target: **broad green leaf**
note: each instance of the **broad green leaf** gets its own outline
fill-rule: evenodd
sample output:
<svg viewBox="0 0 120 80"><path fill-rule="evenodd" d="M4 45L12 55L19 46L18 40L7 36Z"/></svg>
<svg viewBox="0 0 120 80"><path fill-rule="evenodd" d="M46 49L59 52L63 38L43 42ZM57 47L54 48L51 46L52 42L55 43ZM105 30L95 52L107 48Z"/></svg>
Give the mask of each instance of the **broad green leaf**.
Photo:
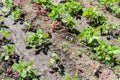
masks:
<svg viewBox="0 0 120 80"><path fill-rule="evenodd" d="M111 60L111 56L110 55L106 55L105 58L105 60L110 61Z"/></svg>
<svg viewBox="0 0 120 80"><path fill-rule="evenodd" d="M25 69L23 69L21 73L21 77L25 78L27 75L27 73Z"/></svg>

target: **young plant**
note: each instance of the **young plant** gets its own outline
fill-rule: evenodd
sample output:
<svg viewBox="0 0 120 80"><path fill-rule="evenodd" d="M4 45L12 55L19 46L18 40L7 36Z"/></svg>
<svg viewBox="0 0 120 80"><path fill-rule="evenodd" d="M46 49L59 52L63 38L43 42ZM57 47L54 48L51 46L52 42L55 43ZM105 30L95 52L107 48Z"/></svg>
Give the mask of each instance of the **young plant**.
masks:
<svg viewBox="0 0 120 80"><path fill-rule="evenodd" d="M73 17L69 16L65 16L67 17L62 18L62 22L66 25L65 26L72 28L74 28L76 25L74 21Z"/></svg>
<svg viewBox="0 0 120 80"><path fill-rule="evenodd" d="M109 65L110 66L114 66L114 63L116 63L115 60L115 58L113 58L114 55L120 52L120 47L118 47L114 45L110 45L108 44L104 41L100 41L100 45L97 47L93 49L96 51L97 55L97 59L103 61L104 63Z"/></svg>
<svg viewBox="0 0 120 80"><path fill-rule="evenodd" d="M49 16L54 18L55 19L61 19L62 16L61 16L63 13L63 5L62 4L59 4L51 6L51 10L52 10L49 14Z"/></svg>
<svg viewBox="0 0 120 80"><path fill-rule="evenodd" d="M10 8L14 5L14 1L12 0L5 0L5 3L4 4L6 8Z"/></svg>
<svg viewBox="0 0 120 80"><path fill-rule="evenodd" d="M0 21L1 23L4 19L4 16L1 16L0 14ZM1 12L0 11L0 13L1 13Z"/></svg>
<svg viewBox="0 0 120 80"><path fill-rule="evenodd" d="M11 16L11 17L16 18L20 18L21 14L21 9L17 7L16 6L15 10L12 11Z"/></svg>
<svg viewBox="0 0 120 80"><path fill-rule="evenodd" d="M59 57L56 53L52 53L51 58L49 65L49 66L53 66L51 65L56 64L59 59Z"/></svg>
<svg viewBox="0 0 120 80"><path fill-rule="evenodd" d="M102 5L106 5L110 6L114 4L113 3L120 1L118 0L100 0L100 2Z"/></svg>
<svg viewBox="0 0 120 80"><path fill-rule="evenodd" d="M95 8L94 8L88 7L90 8L83 8L82 11L83 9L83 14L82 15L87 17L96 18L99 16L100 12Z"/></svg>
<svg viewBox="0 0 120 80"><path fill-rule="evenodd" d="M62 78L62 80L81 80L78 76L78 72L76 70L76 74L72 76L71 76L67 74L65 74Z"/></svg>
<svg viewBox="0 0 120 80"><path fill-rule="evenodd" d="M96 29L91 27L91 26L88 27L82 30L78 36L79 41L82 41L80 40L85 39L88 45L89 44L91 43L95 40L97 40L101 37L100 32L100 28L96 28Z"/></svg>
<svg viewBox="0 0 120 80"><path fill-rule="evenodd" d="M72 15L75 15L77 12L78 14L78 12L81 8L81 6L79 2L73 1L69 1L71 2L66 2L64 5L64 7L65 11Z"/></svg>
<svg viewBox="0 0 120 80"><path fill-rule="evenodd" d="M52 5L51 8L51 13L50 11L49 16L54 18L55 19L60 20L64 23L66 27L74 28L75 27L75 23L73 19L73 17L81 8L80 3L79 3L75 1L69 1L71 2L67 2L64 4L60 4L60 3L56 5Z"/></svg>
<svg viewBox="0 0 120 80"><path fill-rule="evenodd" d="M49 34L47 33L43 33L41 29L39 29L35 32L29 32L29 36L25 39L26 43L27 41L31 47L35 46L36 45L41 46L45 41L46 43L46 38L50 37L49 36Z"/></svg>
<svg viewBox="0 0 120 80"><path fill-rule="evenodd" d="M25 79L27 76L32 78L32 80L34 80L36 75L36 72L33 70L31 68L34 62L32 60L28 65L26 62L19 60L19 62L18 63L14 63L12 66L13 71L14 69L14 74L16 71L17 75L17 78L20 80L25 80ZM16 76L16 75L15 74L15 76Z"/></svg>
<svg viewBox="0 0 120 80"><path fill-rule="evenodd" d="M120 9L118 5L115 5L111 7L112 11L119 17L120 17Z"/></svg>
<svg viewBox="0 0 120 80"><path fill-rule="evenodd" d="M36 3L42 5L49 6L53 4L54 0L36 0Z"/></svg>
<svg viewBox="0 0 120 80"><path fill-rule="evenodd" d="M2 53L0 58L6 60L8 60L11 54L12 56L14 53L14 47L15 49L14 45L10 44L12 45L5 45L1 47L3 47L5 51Z"/></svg>
<svg viewBox="0 0 120 80"><path fill-rule="evenodd" d="M97 25L102 25L103 23L107 21L107 20L104 16L100 14L100 10L99 12L96 8L83 8L83 14L81 15L88 17L88 18L92 24L91 26L97 26L95 25L99 26Z"/></svg>
<svg viewBox="0 0 120 80"><path fill-rule="evenodd" d="M108 34L109 32L109 30L114 29L118 28L117 27L117 24L110 24L106 22L106 24L105 22L102 26L101 24L102 29L102 33Z"/></svg>
<svg viewBox="0 0 120 80"><path fill-rule="evenodd" d="M5 29L6 28L1 28L0 32L6 37L9 37L10 36L10 32Z"/></svg>

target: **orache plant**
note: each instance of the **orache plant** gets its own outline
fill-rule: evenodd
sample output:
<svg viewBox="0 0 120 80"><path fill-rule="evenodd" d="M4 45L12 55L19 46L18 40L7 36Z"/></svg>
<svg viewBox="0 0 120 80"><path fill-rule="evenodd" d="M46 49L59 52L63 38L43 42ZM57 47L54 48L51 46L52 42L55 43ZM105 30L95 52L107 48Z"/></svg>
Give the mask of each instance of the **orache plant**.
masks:
<svg viewBox="0 0 120 80"><path fill-rule="evenodd" d="M51 10L52 10L49 14L49 16L54 18L55 19L61 19L62 16L61 16L63 13L63 7L65 7L61 4L59 4L51 6Z"/></svg>
<svg viewBox="0 0 120 80"><path fill-rule="evenodd" d="M97 16L101 13L97 10L95 9L97 8L93 8L89 7L90 8L83 8L82 11L83 9L83 14L81 15L94 18L99 17Z"/></svg>
<svg viewBox="0 0 120 80"><path fill-rule="evenodd" d="M17 7L16 6L15 10L12 11L11 16L11 17L16 18L20 18L21 14L21 9Z"/></svg>
<svg viewBox="0 0 120 80"><path fill-rule="evenodd" d="M5 0L5 3L4 4L6 8L10 8L14 5L14 1L12 0Z"/></svg>
<svg viewBox="0 0 120 80"><path fill-rule="evenodd" d="M61 20L64 24L66 27L73 28L76 26L74 20L73 21L73 16L78 13L78 12L81 8L80 3L75 1L72 1L68 2L64 3L66 4L61 4L59 3L55 5L55 4L51 6L51 13L50 11L49 16L55 18L53 19Z"/></svg>
<svg viewBox="0 0 120 80"><path fill-rule="evenodd" d="M104 41L100 41L99 46L93 49L96 51L97 55L97 59L103 61L104 63L109 65L110 66L114 66L115 60L115 58L113 56L118 53L120 52L120 47L118 47L114 45L110 45Z"/></svg>
<svg viewBox="0 0 120 80"><path fill-rule="evenodd" d="M91 8L90 6L89 8L83 8L82 10L83 10L83 14L82 15L86 17L90 20L90 22L94 25L91 25L91 26L94 26L97 27L98 25L101 25L107 21L107 19L101 13L101 12L96 9L96 8ZM97 26L96 25L97 25Z"/></svg>
<svg viewBox="0 0 120 80"><path fill-rule="evenodd" d="M65 16L67 17L62 18L62 22L64 23L66 27L74 28L76 26L76 22L75 24L73 17L69 16Z"/></svg>
<svg viewBox="0 0 120 80"><path fill-rule="evenodd" d="M19 75L17 76L19 80L24 80L28 75L30 77L34 80L36 75L36 72L33 70L31 68L34 62L32 60L28 65L26 62L19 60L19 62L18 63L14 63L12 66L12 68L14 71L15 72Z"/></svg>
<svg viewBox="0 0 120 80"><path fill-rule="evenodd" d="M66 73L65 74L62 78L62 80L81 80L78 76L78 71L76 71L76 74L72 76L71 76Z"/></svg>
<svg viewBox="0 0 120 80"><path fill-rule="evenodd" d="M14 53L14 48L15 48L13 44L9 45L5 45L1 47L3 47L5 51L2 53L0 58L6 60L8 60L11 54L12 56Z"/></svg>
<svg viewBox="0 0 120 80"><path fill-rule="evenodd" d="M120 1L118 0L100 0L101 4L104 5L110 6L114 4L113 3Z"/></svg>
<svg viewBox="0 0 120 80"><path fill-rule="evenodd" d="M6 28L1 28L0 33L2 33L5 37L9 37L10 36L10 32L5 29Z"/></svg>
<svg viewBox="0 0 120 80"><path fill-rule="evenodd" d="M49 64L47 65L49 66L53 66L51 65L57 64L57 62L59 59L59 55L55 54L57 53L52 53L51 55L51 59Z"/></svg>
<svg viewBox="0 0 120 80"><path fill-rule="evenodd" d="M49 6L53 4L54 0L36 0L36 3L44 6Z"/></svg>
<svg viewBox="0 0 120 80"><path fill-rule="evenodd" d="M84 38L86 40L87 44L89 44L93 42L95 40L97 40L101 37L99 29L101 28L96 28L96 29L90 26L82 30L78 36L79 41L83 40Z"/></svg>
<svg viewBox="0 0 120 80"><path fill-rule="evenodd" d="M46 38L50 37L49 36L49 34L47 33L43 33L41 29L39 29L35 32L29 32L29 36L25 39L26 43L27 41L31 47L35 46L36 45L41 46L45 41L46 43Z"/></svg>
<svg viewBox="0 0 120 80"><path fill-rule="evenodd" d="M102 25L101 24L102 29L102 33L108 34L109 32L109 30L114 29L118 28L117 27L117 24L110 24L106 22Z"/></svg>
<svg viewBox="0 0 120 80"><path fill-rule="evenodd" d="M64 5L64 10L68 13L73 16L74 15L77 13L78 13L78 12L81 8L81 6L79 2L73 1L69 1L71 2L66 2Z"/></svg>

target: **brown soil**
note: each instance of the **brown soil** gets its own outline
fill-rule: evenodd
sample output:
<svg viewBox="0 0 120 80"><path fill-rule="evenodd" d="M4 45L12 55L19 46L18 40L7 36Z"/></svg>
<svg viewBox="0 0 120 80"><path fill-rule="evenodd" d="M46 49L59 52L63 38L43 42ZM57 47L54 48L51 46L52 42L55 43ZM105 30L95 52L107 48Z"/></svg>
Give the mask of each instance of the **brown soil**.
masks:
<svg viewBox="0 0 120 80"><path fill-rule="evenodd" d="M24 40L28 36L28 32L23 31L27 29L27 28L24 24L20 25L22 24L18 23L14 25L14 19L6 18L4 20L5 25L7 26L11 33L11 37L10 37L15 45L15 53L19 55L22 60L29 62L32 60L34 61L34 64L32 68L36 70L38 75L41 75L44 79L45 80L61 80L61 76L64 72L69 74L70 75L74 75L77 70L78 70L78 76L83 80L117 80L117 77L113 71L104 65L99 62L100 61L93 60L88 56L89 52L87 51L86 46L81 43L79 45L78 42L76 40L76 34L74 33L67 32L66 30L62 29L55 32L51 32L51 36L52 36L49 40L51 44L50 45L46 45L44 46L49 48L47 49L49 50L41 51L38 49L37 48L27 49L27 45ZM25 20L30 22L32 24L31 27L36 28L40 28L45 32L50 31L52 30L51 25L51 24L53 21L52 19L46 16L42 16L40 15L36 17L35 15L35 11L30 0L25 0L22 4L23 13L27 15L25 15ZM52 53L55 53L59 55L60 59L59 63L56 65L51 66L53 67L48 67L49 62L51 58L52 57L50 57ZM77 25L76 29L79 31L85 27L86 27L88 26L86 17L82 17L81 20L76 20ZM109 22L118 22L119 24L120 25L120 19L119 19L108 13L105 13L105 16L108 17ZM115 38L110 38L112 39L108 42L115 44L116 45L120 44L120 43L117 42ZM89 1L84 0L83 4L86 6L89 6ZM105 73L105 71L109 71L110 73L109 75ZM102 38L106 40L106 36ZM120 29L120 27L119 25L118 29ZM98 3L97 0L96 3ZM83 22L82 23L82 24L79 23ZM1 40L0 42L1 44Z"/></svg>

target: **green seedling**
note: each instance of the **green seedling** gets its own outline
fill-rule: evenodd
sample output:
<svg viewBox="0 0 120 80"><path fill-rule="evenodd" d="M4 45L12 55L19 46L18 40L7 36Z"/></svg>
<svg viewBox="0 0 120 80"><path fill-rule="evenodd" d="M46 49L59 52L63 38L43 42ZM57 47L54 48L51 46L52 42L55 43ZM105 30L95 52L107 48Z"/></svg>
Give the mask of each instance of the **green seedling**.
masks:
<svg viewBox="0 0 120 80"><path fill-rule="evenodd" d="M74 28L76 25L74 21L73 17L69 16L65 16L67 17L62 18L62 22L66 25L65 26L72 28Z"/></svg>
<svg viewBox="0 0 120 80"><path fill-rule="evenodd" d="M118 0L100 0L100 2L102 5L106 5L110 6L114 4L113 3L120 1Z"/></svg>
<svg viewBox="0 0 120 80"><path fill-rule="evenodd" d="M110 45L104 41L100 41L100 45L97 47L93 49L96 51L97 55L97 59L102 61L110 66L114 66L115 60L113 57L114 55L120 52L120 47L118 47L114 45Z"/></svg>
<svg viewBox="0 0 120 80"><path fill-rule="evenodd" d="M119 18L120 14L120 9L118 5L115 5L111 7L112 11L117 15L118 15Z"/></svg>
<svg viewBox="0 0 120 80"><path fill-rule="evenodd" d="M83 14L82 15L86 17L89 17L87 18L91 20L90 21L94 22L95 25L95 23L102 24L108 20L102 15L100 11L99 11L95 8L88 7L90 8L88 8L83 8L82 11L83 9Z"/></svg>
<svg viewBox="0 0 120 80"><path fill-rule="evenodd" d="M86 40L87 44L89 44L93 42L94 40L98 40L101 36L100 33L99 29L100 31L100 28L96 28L96 29L91 27L91 26L88 27L82 30L78 36L79 41L83 40L84 38Z"/></svg>
<svg viewBox="0 0 120 80"><path fill-rule="evenodd" d="M51 6L51 10L52 10L49 14L49 16L54 18L55 19L59 19L63 16L61 16L63 13L64 12L63 9L64 6L62 4L59 4Z"/></svg>
<svg viewBox="0 0 120 80"><path fill-rule="evenodd" d="M49 6L53 4L54 0L36 0L36 3L39 4L47 6Z"/></svg>
<svg viewBox="0 0 120 80"><path fill-rule="evenodd" d="M0 21L1 23L4 19L4 16L0 16Z"/></svg>
<svg viewBox="0 0 120 80"><path fill-rule="evenodd" d="M29 22L25 22L25 26L26 25L29 30L31 26L31 24Z"/></svg>
<svg viewBox="0 0 120 80"><path fill-rule="evenodd" d="M65 74L62 78L62 80L81 80L78 76L78 71L75 72L77 73L73 76L69 76L71 75Z"/></svg>
<svg viewBox="0 0 120 80"><path fill-rule="evenodd" d="M81 8L81 7L80 3L75 1L70 1L72 2L66 2L64 5L64 10L68 13L72 15L77 14L75 13L79 13L78 12Z"/></svg>
<svg viewBox="0 0 120 80"><path fill-rule="evenodd" d="M120 13L120 9L118 5L117 5L113 3L120 2L120 0L100 0L101 4L104 5L112 10L112 12L114 12L119 18Z"/></svg>
<svg viewBox="0 0 120 80"><path fill-rule="evenodd" d="M52 53L51 58L49 65L49 66L53 66L51 65L56 64L59 59L59 57L56 53Z"/></svg>
<svg viewBox="0 0 120 80"><path fill-rule="evenodd" d="M110 24L106 22L107 23L105 23L102 25L101 26L104 34L105 32L106 34L110 31L108 30L115 29L117 28L117 24Z"/></svg>
<svg viewBox="0 0 120 80"><path fill-rule="evenodd" d="M12 69L16 72L18 72L19 76L18 74L18 79L20 80L24 80L27 76L34 78L31 80L34 80L36 75L36 72L33 70L31 68L34 63L32 60L28 65L26 62L19 60L19 62L18 63L14 63L12 66Z"/></svg>
<svg viewBox="0 0 120 80"><path fill-rule="evenodd" d="M5 58L4 59L4 60L8 60L10 55L13 55L14 53L14 47L15 49L14 45L10 44L12 45L6 45L1 47L3 47L5 51L1 54L1 59Z"/></svg>
<svg viewBox="0 0 120 80"><path fill-rule="evenodd" d="M11 17L16 18L20 18L21 14L21 9L17 7L16 6L15 10L12 11L11 16Z"/></svg>
<svg viewBox="0 0 120 80"><path fill-rule="evenodd" d="M82 11L83 9L83 14L81 15L85 16L95 18L99 16L100 12L95 8L94 8L88 7L90 8L83 8Z"/></svg>
<svg viewBox="0 0 120 80"><path fill-rule="evenodd" d="M14 5L14 1L12 0L5 0L5 3L4 4L6 8L10 8Z"/></svg>
<svg viewBox="0 0 120 80"><path fill-rule="evenodd" d="M118 37L118 41L120 42L120 34Z"/></svg>
<svg viewBox="0 0 120 80"><path fill-rule="evenodd" d="M75 1L69 1L71 2L67 2L64 4L59 4L61 3L54 5L52 5L51 8L51 13L50 11L49 16L54 18L55 19L61 20L65 25L67 27L74 28L76 26L74 21L73 16L74 15L81 9L80 3L79 3Z"/></svg>
<svg viewBox="0 0 120 80"><path fill-rule="evenodd" d="M36 45L40 46L44 43L46 42L46 38L50 37L49 36L49 34L47 33L43 33L41 29L39 29L35 32L29 32L29 36L25 39L26 43L27 41L31 47L35 46Z"/></svg>
<svg viewBox="0 0 120 80"><path fill-rule="evenodd" d="M11 33L4 28L1 28L0 33L2 33L5 37L9 37Z"/></svg>

